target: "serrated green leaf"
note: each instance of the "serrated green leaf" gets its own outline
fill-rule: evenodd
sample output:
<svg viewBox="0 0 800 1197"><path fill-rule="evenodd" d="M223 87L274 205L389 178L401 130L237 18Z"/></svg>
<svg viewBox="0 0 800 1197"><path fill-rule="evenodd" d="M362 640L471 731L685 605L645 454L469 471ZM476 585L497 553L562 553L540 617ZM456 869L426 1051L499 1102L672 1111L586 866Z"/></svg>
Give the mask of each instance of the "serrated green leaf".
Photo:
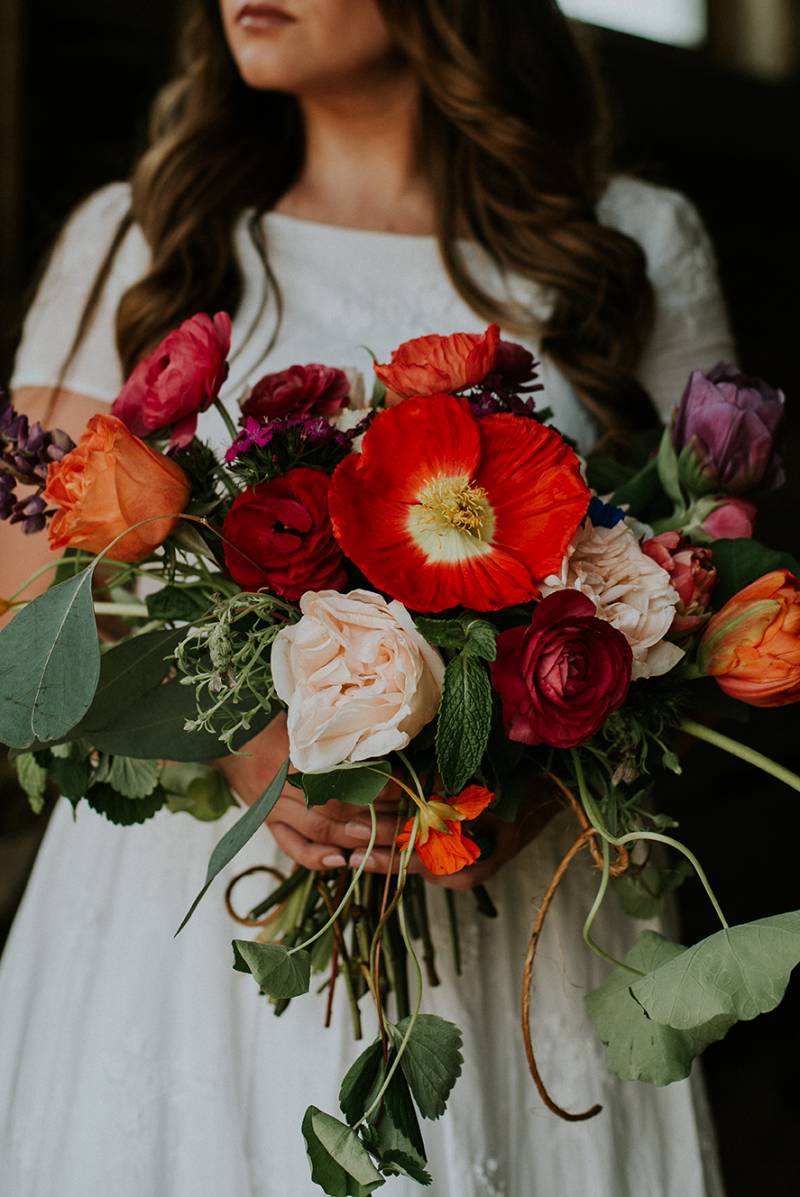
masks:
<svg viewBox="0 0 800 1197"><path fill-rule="evenodd" d="M201 589L172 586L166 586L146 596L145 601L150 618L170 622L179 621L191 623L208 612L211 606L207 592Z"/></svg>
<svg viewBox="0 0 800 1197"><path fill-rule="evenodd" d="M302 1131L311 1168L312 1180L331 1197L365 1197L384 1183L384 1179L375 1167L367 1151L354 1131L343 1123L311 1105L303 1118Z"/></svg>
<svg viewBox="0 0 800 1197"><path fill-rule="evenodd" d="M113 823L125 826L143 823L156 814L164 804L164 793L158 789L143 799L129 799L120 795L105 783L100 783L90 787L86 795L87 802L97 813L101 814Z"/></svg>
<svg viewBox="0 0 800 1197"><path fill-rule="evenodd" d="M616 967L603 986L585 996L586 1009L606 1047L609 1069L623 1080L636 1080L662 1086L685 1078L689 1074L693 1059L711 1043L723 1038L736 1019L717 1017L692 1030L677 1030L652 1021L631 994L632 972ZM635 947L624 957L626 965L648 974L682 955L686 949L651 931L644 931Z"/></svg>
<svg viewBox="0 0 800 1197"><path fill-rule="evenodd" d="M458 794L479 769L487 743L491 726L492 704L491 687L486 669L480 660L465 651L452 659L446 667L443 692L438 718L436 737L437 764L447 794Z"/></svg>
<svg viewBox="0 0 800 1197"><path fill-rule="evenodd" d="M773 1009L782 1001L792 970L800 961L800 911L778 915L722 930L684 951L631 985L632 994L655 1022L681 1030L700 1027L719 1017L746 1021Z"/></svg>
<svg viewBox="0 0 800 1197"><path fill-rule="evenodd" d="M240 818L225 834L213 850L207 870L205 882L178 928L176 935L182 930L219 872L232 860L261 826L280 796L287 776L288 760L286 760L260 798L246 810Z"/></svg>
<svg viewBox="0 0 800 1197"><path fill-rule="evenodd" d="M348 1070L341 1084L339 1094L339 1103L343 1114L351 1125L359 1120L368 1106L371 1096L383 1074L383 1053L380 1041L376 1041L360 1054Z"/></svg>
<svg viewBox="0 0 800 1197"><path fill-rule="evenodd" d="M310 954L304 950L291 952L283 945L242 940L233 940L234 968L238 971L247 971L253 976L262 992L273 998L288 999L307 993L310 985Z"/></svg>
<svg viewBox="0 0 800 1197"><path fill-rule="evenodd" d="M718 539L711 546L714 566L717 571L717 578L712 598L716 609L737 594L742 589L766 574L778 569L786 569L800 577L800 563L790 554L772 549L750 538Z"/></svg>
<svg viewBox="0 0 800 1197"><path fill-rule="evenodd" d="M391 778L391 766L387 760L377 760L357 764L321 773L306 773L294 775L292 781L303 789L308 806L321 805L333 799L356 805L369 805L375 800Z"/></svg>
<svg viewBox="0 0 800 1197"><path fill-rule="evenodd" d="M158 783L162 767L159 761L143 760L121 756L115 756L110 759L104 781L123 796L130 799L140 799L152 794Z"/></svg>
<svg viewBox="0 0 800 1197"><path fill-rule="evenodd" d="M13 761L19 784L26 795L32 810L38 814L43 809L47 780L47 769L40 764L33 753L20 753L14 756Z"/></svg>
<svg viewBox="0 0 800 1197"><path fill-rule="evenodd" d="M458 619L437 619L432 617L418 616L415 621L417 629L432 645L445 648L458 649L463 648L465 641L465 632L463 623Z"/></svg>
<svg viewBox="0 0 800 1197"><path fill-rule="evenodd" d="M460 1050L462 1042L461 1032L455 1024L433 1015L421 1014L416 1019L410 1039L402 1056L400 1066L407 1081L415 1102L423 1116L435 1120L444 1113L448 1097L460 1073L463 1061ZM394 1047L398 1049L411 1018L406 1018L390 1030Z"/></svg>
<svg viewBox="0 0 800 1197"><path fill-rule="evenodd" d="M497 629L488 621L481 619L471 619L465 626L465 640L464 651L472 655L488 661L494 661L496 657L496 647Z"/></svg>
<svg viewBox="0 0 800 1197"><path fill-rule="evenodd" d="M85 741L80 740L56 746L51 749L51 759L48 771L50 778L62 795L72 802L73 806L85 797L92 782L92 769L88 760L89 748Z"/></svg>
<svg viewBox="0 0 800 1197"><path fill-rule="evenodd" d="M384 1094L379 1108L371 1118L363 1136L368 1147L377 1158L382 1172L407 1174L422 1184L430 1184L430 1178L426 1170L427 1159L418 1120L407 1082L401 1069L395 1071ZM377 1040L361 1054L348 1071L342 1083L339 1096L340 1106L348 1122L352 1125L359 1120L372 1103L385 1076L382 1045ZM389 1052L387 1068L391 1068L395 1057L395 1049Z"/></svg>
<svg viewBox="0 0 800 1197"><path fill-rule="evenodd" d="M632 871L613 879L612 883L627 914L638 919L650 919L659 914L662 908L664 897L677 888L686 880L693 875L694 870L687 860L681 859L674 869L666 869L648 865L637 871Z"/></svg>
<svg viewBox="0 0 800 1197"><path fill-rule="evenodd" d="M75 576L49 589L26 606L0 634L0 741L12 747L26 748L33 743L59 739L72 729L89 708L98 683L100 664L100 652L93 607L92 588L94 563Z"/></svg>

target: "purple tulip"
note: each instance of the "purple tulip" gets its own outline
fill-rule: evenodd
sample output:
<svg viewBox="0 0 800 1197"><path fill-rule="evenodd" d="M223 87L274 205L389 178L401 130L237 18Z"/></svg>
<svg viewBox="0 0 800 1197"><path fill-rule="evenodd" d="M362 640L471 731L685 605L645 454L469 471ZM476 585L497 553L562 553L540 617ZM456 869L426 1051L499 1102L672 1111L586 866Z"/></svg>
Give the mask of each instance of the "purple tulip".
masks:
<svg viewBox="0 0 800 1197"><path fill-rule="evenodd" d="M760 379L743 374L734 367L721 363L707 373L698 370L692 373L675 417L672 433L674 447L679 456L681 482L693 497L716 492L739 496L757 489L775 489L785 481L783 466L774 446L784 413L785 396Z"/></svg>

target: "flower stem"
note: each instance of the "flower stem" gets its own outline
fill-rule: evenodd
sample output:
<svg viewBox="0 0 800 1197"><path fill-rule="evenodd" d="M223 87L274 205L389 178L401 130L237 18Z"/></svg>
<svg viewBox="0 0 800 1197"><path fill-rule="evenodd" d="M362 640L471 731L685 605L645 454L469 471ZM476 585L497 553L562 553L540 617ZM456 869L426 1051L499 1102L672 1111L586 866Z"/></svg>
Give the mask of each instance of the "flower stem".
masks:
<svg viewBox="0 0 800 1197"><path fill-rule="evenodd" d="M217 397L214 401L213 405L220 415L232 440L236 440L239 434L239 432L231 417L222 401Z"/></svg>
<svg viewBox="0 0 800 1197"><path fill-rule="evenodd" d="M678 725L680 729L695 738L706 742L748 763L779 780L796 791L800 791L800 776L757 751L721 733L691 719L683 719Z"/></svg>

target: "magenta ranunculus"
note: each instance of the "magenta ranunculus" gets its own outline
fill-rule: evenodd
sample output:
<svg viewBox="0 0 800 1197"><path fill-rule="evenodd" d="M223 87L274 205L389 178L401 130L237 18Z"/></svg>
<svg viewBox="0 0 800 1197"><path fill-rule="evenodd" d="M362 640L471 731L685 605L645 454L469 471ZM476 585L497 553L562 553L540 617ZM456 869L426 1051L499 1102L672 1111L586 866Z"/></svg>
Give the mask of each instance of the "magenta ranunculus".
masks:
<svg viewBox="0 0 800 1197"><path fill-rule="evenodd" d="M685 542L678 531L668 531L641 543L642 551L664 569L669 575L671 585L680 598L669 632L671 637L686 635L701 626L711 614L710 605L712 592L717 576L711 552L708 548L697 547Z"/></svg>
<svg viewBox="0 0 800 1197"><path fill-rule="evenodd" d="M532 745L543 744L566 749L586 742L601 728L607 717L624 703L631 679L633 659L631 647L620 631L596 616L594 602L576 589L562 589L538 602L529 625L507 630L497 638L497 658L491 668L492 682L501 699L505 729L510 739Z"/></svg>
<svg viewBox="0 0 800 1197"><path fill-rule="evenodd" d="M752 537L757 508L753 503L743 499L730 498L719 504L702 522L702 530L713 539L743 539Z"/></svg>
<svg viewBox="0 0 800 1197"><path fill-rule="evenodd" d="M266 589L290 602L296 602L308 590L341 589L346 583L345 559L333 535L328 509L329 477L320 471L298 466L279 477L243 492L234 501L222 525L225 561L232 578L247 591Z"/></svg>
<svg viewBox="0 0 800 1197"><path fill-rule="evenodd" d="M231 319L226 312L218 312L213 318L203 313L191 317L166 336L162 342L135 367L112 407L112 413L123 421L136 436L143 437L171 426L170 449L181 448L189 444L195 434L198 413L207 409L216 398L227 375L227 358L230 347Z"/></svg>
<svg viewBox="0 0 800 1197"><path fill-rule="evenodd" d="M773 489L783 484L785 474L775 447L784 412L785 397L762 380L747 376L731 366L720 363L706 374L699 370L693 372L676 413L672 429L673 444L679 457L681 483L694 498L717 492L738 496L760 488Z"/></svg>
<svg viewBox="0 0 800 1197"><path fill-rule="evenodd" d="M294 365L282 371L265 375L253 387L248 397L242 404L243 416L271 420L283 417L333 416L346 405L350 392L350 382L343 370L313 363L306 365Z"/></svg>

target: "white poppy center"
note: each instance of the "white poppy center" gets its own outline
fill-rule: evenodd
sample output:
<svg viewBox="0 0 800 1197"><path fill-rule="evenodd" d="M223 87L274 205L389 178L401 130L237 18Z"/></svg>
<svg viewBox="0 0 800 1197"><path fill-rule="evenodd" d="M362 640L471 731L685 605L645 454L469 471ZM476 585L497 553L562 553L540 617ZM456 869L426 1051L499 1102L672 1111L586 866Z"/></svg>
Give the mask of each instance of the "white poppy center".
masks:
<svg viewBox="0 0 800 1197"><path fill-rule="evenodd" d="M430 560L452 562L489 552L495 522L487 491L473 484L468 475L451 476L440 476L429 481L419 491L416 504L409 509L408 526L415 541Z"/></svg>

